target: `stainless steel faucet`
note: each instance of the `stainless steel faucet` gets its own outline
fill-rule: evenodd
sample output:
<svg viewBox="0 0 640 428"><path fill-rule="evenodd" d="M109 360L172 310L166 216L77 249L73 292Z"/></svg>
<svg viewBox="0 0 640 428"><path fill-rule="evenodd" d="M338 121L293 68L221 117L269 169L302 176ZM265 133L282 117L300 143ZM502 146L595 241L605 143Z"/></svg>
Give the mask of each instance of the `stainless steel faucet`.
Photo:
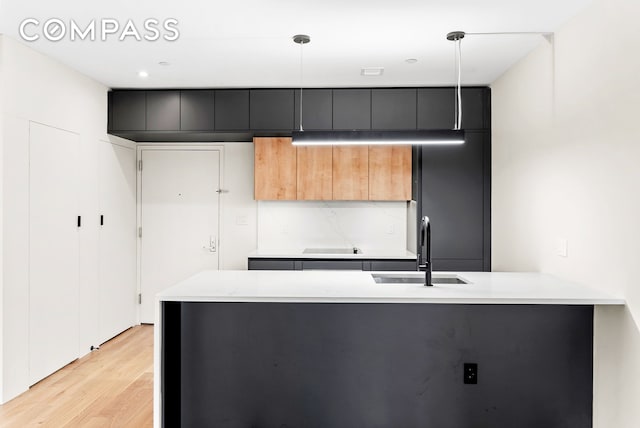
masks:
<svg viewBox="0 0 640 428"><path fill-rule="evenodd" d="M431 250L431 235L430 222L428 216L422 216L420 231L421 243L421 259L423 263L419 265L419 269L425 269L425 286L433 286L432 281L432 273Z"/></svg>

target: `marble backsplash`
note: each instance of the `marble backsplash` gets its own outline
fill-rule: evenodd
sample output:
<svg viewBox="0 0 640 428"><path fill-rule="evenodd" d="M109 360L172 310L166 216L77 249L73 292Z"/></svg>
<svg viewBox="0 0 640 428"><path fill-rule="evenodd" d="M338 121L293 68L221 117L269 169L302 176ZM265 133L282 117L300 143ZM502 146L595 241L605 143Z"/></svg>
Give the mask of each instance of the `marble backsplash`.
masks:
<svg viewBox="0 0 640 428"><path fill-rule="evenodd" d="M407 202L347 201L259 201L258 209L257 247L261 250L284 249L359 247L362 251L374 250L404 251L407 247Z"/></svg>

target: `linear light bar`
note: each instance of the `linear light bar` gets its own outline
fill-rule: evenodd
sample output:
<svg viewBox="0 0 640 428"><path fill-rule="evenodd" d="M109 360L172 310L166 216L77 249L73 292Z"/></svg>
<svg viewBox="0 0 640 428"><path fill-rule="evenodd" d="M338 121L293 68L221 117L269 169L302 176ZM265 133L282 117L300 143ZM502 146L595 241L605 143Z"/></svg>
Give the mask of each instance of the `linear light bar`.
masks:
<svg viewBox="0 0 640 428"><path fill-rule="evenodd" d="M294 131L292 134L293 145L302 146L359 145L449 145L464 144L465 138L463 130L433 130L429 131Z"/></svg>

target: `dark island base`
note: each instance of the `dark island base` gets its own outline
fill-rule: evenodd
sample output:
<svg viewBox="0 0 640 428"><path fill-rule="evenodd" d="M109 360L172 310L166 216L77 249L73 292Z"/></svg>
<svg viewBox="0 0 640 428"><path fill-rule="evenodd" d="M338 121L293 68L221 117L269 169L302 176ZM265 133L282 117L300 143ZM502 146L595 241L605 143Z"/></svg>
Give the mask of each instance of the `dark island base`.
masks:
<svg viewBox="0 0 640 428"><path fill-rule="evenodd" d="M583 428L592 427L592 370L593 306L530 305L391 304L163 302L162 359L162 427L358 428L390 427L477 428L517 427L522 428ZM463 384L464 363L478 364L477 384Z"/></svg>

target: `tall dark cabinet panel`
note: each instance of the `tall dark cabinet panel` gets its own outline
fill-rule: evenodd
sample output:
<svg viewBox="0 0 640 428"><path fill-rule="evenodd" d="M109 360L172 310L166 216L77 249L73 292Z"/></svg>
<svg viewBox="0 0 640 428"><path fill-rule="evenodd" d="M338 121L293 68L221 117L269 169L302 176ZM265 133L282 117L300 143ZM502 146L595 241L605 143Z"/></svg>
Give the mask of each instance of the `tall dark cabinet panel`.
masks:
<svg viewBox="0 0 640 428"><path fill-rule="evenodd" d="M308 130L331 130L333 126L332 119L332 106L333 98L331 89L304 89L302 96L303 129ZM294 91L295 102L294 119L294 129L299 129L300 125L300 89Z"/></svg>
<svg viewBox="0 0 640 428"><path fill-rule="evenodd" d="M184 90L180 92L180 131L212 131L215 129L214 114L214 90Z"/></svg>
<svg viewBox="0 0 640 428"><path fill-rule="evenodd" d="M421 176L420 181L421 213L429 217L432 231L432 258L434 270L479 271L490 269L489 259L490 247L487 241L490 237L484 230L489 227L490 182L490 133L482 131L467 131L465 144L453 146L421 146Z"/></svg>
<svg viewBox="0 0 640 428"><path fill-rule="evenodd" d="M110 129L121 131L142 131L146 130L146 91L114 91L111 95L111 118Z"/></svg>
<svg viewBox="0 0 640 428"><path fill-rule="evenodd" d="M333 129L338 130L367 130L371 129L371 89L335 89L333 92Z"/></svg>
<svg viewBox="0 0 640 428"><path fill-rule="evenodd" d="M250 129L255 130L285 130L289 131L293 129L294 109L294 93L293 89L255 89L250 91Z"/></svg>
<svg viewBox="0 0 640 428"><path fill-rule="evenodd" d="M377 130L412 130L416 129L416 88L403 88L401 89L372 89L371 94L371 115L372 129Z"/></svg>
<svg viewBox="0 0 640 428"><path fill-rule="evenodd" d="M146 131L176 131L180 129L180 91L147 91L146 100Z"/></svg>
<svg viewBox="0 0 640 428"><path fill-rule="evenodd" d="M216 131L241 131L249 129L249 90L245 89L239 90L215 90L215 123Z"/></svg>

